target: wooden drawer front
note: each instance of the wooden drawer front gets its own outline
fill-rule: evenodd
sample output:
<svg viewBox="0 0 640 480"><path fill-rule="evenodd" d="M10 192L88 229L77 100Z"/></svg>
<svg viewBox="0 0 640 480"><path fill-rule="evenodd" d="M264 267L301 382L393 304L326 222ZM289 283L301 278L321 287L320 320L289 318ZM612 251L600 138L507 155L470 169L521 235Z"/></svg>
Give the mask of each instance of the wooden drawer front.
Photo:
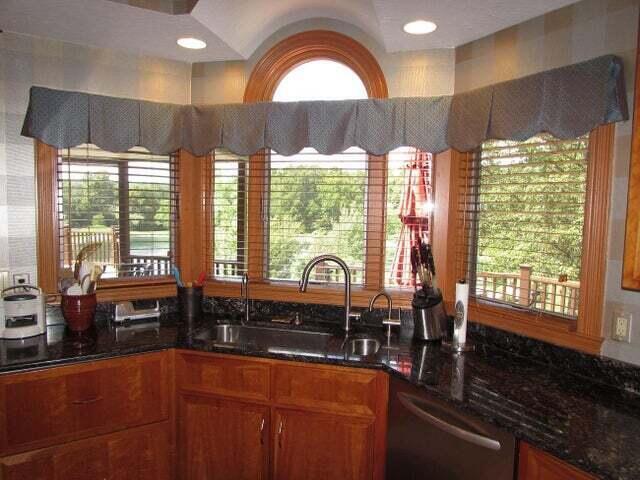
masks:
<svg viewBox="0 0 640 480"><path fill-rule="evenodd" d="M2 430L1 447L2 453L23 451L94 435L106 433L128 427L165 420L169 413L169 389L167 357L165 353L156 353L54 369L0 377L0 397Z"/></svg>
<svg viewBox="0 0 640 480"><path fill-rule="evenodd" d="M171 472L170 461L170 439L168 421L160 424L142 427L84 440L77 441L54 447L0 459L0 478L7 480L145 480L169 480Z"/></svg>
<svg viewBox="0 0 640 480"><path fill-rule="evenodd" d="M376 388L377 373L368 371L357 371L334 367L321 367L276 365L274 375L274 400L277 404L287 406L294 406L337 413L370 416L375 416Z"/></svg>
<svg viewBox="0 0 640 480"><path fill-rule="evenodd" d="M269 379L270 367L268 363L229 357L205 355L194 355L186 353L179 353L176 358L176 371L178 388L184 390L265 401L269 400Z"/></svg>

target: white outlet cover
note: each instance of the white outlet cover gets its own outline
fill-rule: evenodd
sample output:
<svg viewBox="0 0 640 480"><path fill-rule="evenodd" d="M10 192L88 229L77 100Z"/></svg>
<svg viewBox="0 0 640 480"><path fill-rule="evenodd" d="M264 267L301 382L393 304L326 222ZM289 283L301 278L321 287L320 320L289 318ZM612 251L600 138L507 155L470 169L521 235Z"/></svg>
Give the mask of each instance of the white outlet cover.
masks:
<svg viewBox="0 0 640 480"><path fill-rule="evenodd" d="M617 341L622 342L630 343L631 335L632 316L631 313L616 311L614 314L612 326L612 339Z"/></svg>

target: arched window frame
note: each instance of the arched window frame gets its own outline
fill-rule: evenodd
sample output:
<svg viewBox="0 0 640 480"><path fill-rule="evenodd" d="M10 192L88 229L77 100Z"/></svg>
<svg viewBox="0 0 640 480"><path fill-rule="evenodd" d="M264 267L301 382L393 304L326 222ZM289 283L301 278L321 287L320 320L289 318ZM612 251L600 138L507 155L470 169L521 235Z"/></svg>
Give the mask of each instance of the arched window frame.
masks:
<svg viewBox="0 0 640 480"><path fill-rule="evenodd" d="M315 30L293 35L274 45L258 62L252 72L245 89L244 102L249 103L272 100L279 83L293 69L305 63L316 60L332 60L347 66L360 78L370 98L388 98L388 91L384 75L378 62L368 49L354 39L336 32ZM264 225L261 211L267 194L265 190L267 170L265 153L250 157L248 205L248 222L251 233L249 237L248 272L253 284L252 297L271 300L282 300L342 305L343 292L340 286L326 286L301 295L294 283L270 282L265 276L266 248L264 240ZM385 205L386 157L368 155L369 172L367 190L367 232L377 234L367 236L365 248L365 285L353 289L353 302L357 305L366 305L370 296L384 287L384 253L385 210L379 206ZM237 282L212 281L208 283L207 294L237 294ZM395 299L406 306L410 305L410 294L398 291Z"/></svg>

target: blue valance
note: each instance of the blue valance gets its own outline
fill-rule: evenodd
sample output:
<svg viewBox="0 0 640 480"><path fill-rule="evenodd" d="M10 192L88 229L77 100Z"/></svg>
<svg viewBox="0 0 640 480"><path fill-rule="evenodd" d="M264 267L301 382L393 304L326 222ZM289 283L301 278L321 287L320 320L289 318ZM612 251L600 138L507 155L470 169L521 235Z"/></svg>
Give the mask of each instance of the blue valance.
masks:
<svg viewBox="0 0 640 480"><path fill-rule="evenodd" d="M249 155L267 147L283 155L292 155L309 146L324 154L334 154L355 146L375 155L381 155L401 146L410 146L436 154L451 147L463 152L475 149L486 139L522 140L545 131L559 138L574 138L582 135L599 125L626 120L628 115L621 59L611 54L584 62L451 96L332 101L284 102L264 102L249 104L203 105L176 105L36 87L32 87L22 134L59 148L66 148L90 142L105 150L119 152L139 145L156 154L166 154L183 148L200 157L216 148L226 148L239 155Z"/></svg>

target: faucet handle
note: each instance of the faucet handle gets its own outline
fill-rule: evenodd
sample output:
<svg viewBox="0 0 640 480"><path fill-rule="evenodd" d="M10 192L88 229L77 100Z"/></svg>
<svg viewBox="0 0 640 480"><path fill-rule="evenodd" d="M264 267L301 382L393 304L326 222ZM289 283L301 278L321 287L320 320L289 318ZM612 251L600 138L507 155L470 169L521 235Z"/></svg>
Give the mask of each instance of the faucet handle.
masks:
<svg viewBox="0 0 640 480"><path fill-rule="evenodd" d="M389 316L388 318L383 320L383 325L394 326L400 326L401 324L401 307L399 307L398 310L398 315L397 319L393 319L391 316L391 312L389 312Z"/></svg>
<svg viewBox="0 0 640 480"><path fill-rule="evenodd" d="M361 321L361 313L359 312L350 312L349 316L351 320L353 320L359 322Z"/></svg>

